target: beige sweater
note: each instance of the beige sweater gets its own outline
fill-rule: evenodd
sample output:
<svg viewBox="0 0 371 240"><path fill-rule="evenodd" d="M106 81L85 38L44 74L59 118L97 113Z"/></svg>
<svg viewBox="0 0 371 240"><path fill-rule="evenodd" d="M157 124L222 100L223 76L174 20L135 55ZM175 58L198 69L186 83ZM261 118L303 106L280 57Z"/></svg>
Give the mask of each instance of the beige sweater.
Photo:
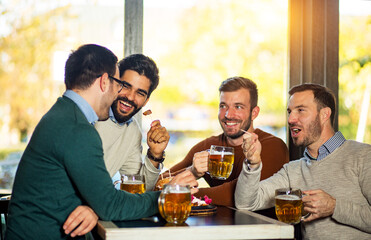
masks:
<svg viewBox="0 0 371 240"><path fill-rule="evenodd" d="M139 173L144 174L146 183L146 190L148 191L153 190L158 178L160 171L160 169L155 168L147 156L142 161L142 136L141 129L138 124L137 120L133 116L133 121L129 125L125 124L121 126L115 123L110 119L104 121L100 121L95 124L95 127L99 134L102 140L104 153L104 159L107 170L112 178L118 171L122 174L137 174Z"/></svg>
<svg viewBox="0 0 371 240"><path fill-rule="evenodd" d="M306 190L322 189L336 199L336 205L333 215L328 217L316 220L302 224L302 232L304 239L358 239L371 239L371 145L360 143L354 141L348 140L331 154L319 161L314 161L306 162L304 158L285 164L281 170L268 179L259 182L262 165L256 171L249 171L245 163L238 180L235 193L236 208L245 208L251 210L258 210L268 208L274 206L274 192L276 188L291 187Z"/></svg>

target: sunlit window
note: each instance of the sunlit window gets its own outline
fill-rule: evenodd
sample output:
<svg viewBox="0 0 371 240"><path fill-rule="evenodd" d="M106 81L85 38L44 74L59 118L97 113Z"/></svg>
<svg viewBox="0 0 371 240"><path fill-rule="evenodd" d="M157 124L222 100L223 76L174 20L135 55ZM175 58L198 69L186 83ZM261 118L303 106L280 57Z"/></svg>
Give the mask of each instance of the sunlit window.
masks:
<svg viewBox="0 0 371 240"><path fill-rule="evenodd" d="M207 137L220 134L222 131L217 118L219 99L219 86L222 81L230 77L239 76L250 78L258 84L260 113L258 117L254 122L254 126L277 135L285 141L287 41L287 2L278 0L250 1L243 0L237 1L214 0L192 1L144 1L144 54L148 55L156 61L160 69L160 86L153 94L147 106L151 108L154 117L159 118L171 133L171 142L167 150L169 154L165 166L170 166L174 163L181 160L194 144ZM150 119L143 118L143 127L149 126Z"/></svg>
<svg viewBox="0 0 371 240"><path fill-rule="evenodd" d="M339 100L340 104L339 109L339 128L346 138L356 140L362 142L371 143L371 89L371 1L351 1L341 0L340 6L339 53Z"/></svg>
<svg viewBox="0 0 371 240"><path fill-rule="evenodd" d="M260 113L253 126L269 132L286 141L287 43L288 1L278 0L144 0L143 53L155 60L160 70L160 83L144 110L151 109L153 114L142 119L144 135L152 119L160 119L171 135L165 167L169 167L182 159L192 146L204 138L222 133L217 118L219 95L218 88L222 80L234 76L243 76L251 79L258 84ZM68 0L64 1L50 0L2 0L0 7L1 20L0 25L0 106L0 160L5 158L0 167L0 188L9 187L21 154L38 121L65 90L63 79L65 61L70 51L85 43L95 43L103 45L114 51L119 59L123 58L124 30L124 1L90 0ZM371 43L371 1L355 0L340 0L339 99L339 127L346 138L371 143Z"/></svg>

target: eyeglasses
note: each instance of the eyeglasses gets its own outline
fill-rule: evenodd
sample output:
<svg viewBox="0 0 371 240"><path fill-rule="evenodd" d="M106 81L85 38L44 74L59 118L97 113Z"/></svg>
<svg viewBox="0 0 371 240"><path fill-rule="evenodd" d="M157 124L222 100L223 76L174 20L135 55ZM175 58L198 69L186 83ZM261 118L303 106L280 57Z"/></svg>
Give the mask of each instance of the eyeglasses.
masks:
<svg viewBox="0 0 371 240"><path fill-rule="evenodd" d="M108 75L109 78L113 80L119 84L120 88L118 92L119 93L120 93L124 86L124 82L112 76ZM103 75L98 75L97 78L101 77Z"/></svg>

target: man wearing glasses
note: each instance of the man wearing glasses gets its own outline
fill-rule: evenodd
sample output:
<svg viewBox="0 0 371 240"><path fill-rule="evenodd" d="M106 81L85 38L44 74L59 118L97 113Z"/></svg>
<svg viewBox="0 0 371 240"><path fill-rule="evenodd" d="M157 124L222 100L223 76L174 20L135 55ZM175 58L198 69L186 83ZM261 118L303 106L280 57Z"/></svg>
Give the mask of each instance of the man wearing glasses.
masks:
<svg viewBox="0 0 371 240"><path fill-rule="evenodd" d="M110 112L108 120L98 122L95 126L103 142L104 156L105 163L108 171L112 178L118 171L122 174L143 174L145 177L147 191L153 190L161 170L160 166L164 159L164 151L169 141L169 135L165 127L161 126L160 121L156 120L151 123L151 126L147 134L147 141L148 147L146 156L142 164L142 147L141 143L142 137L142 132L141 127L134 115L139 112L148 101L151 94L159 84L159 71L154 61L150 58L141 54L133 54L121 60L118 64L120 74L120 78L123 83L123 89L118 95L117 99L113 102Z"/></svg>
<svg viewBox="0 0 371 240"><path fill-rule="evenodd" d="M108 79L109 77L110 79L115 81L119 86L119 88L118 92L119 94L122 90L124 86L124 82L112 76L108 75ZM100 78L98 77L102 77L102 75L98 75L97 77Z"/></svg>
<svg viewBox="0 0 371 240"><path fill-rule="evenodd" d="M109 115L109 109L123 85L118 78L117 58L109 49L93 44L82 46L70 54L65 67L65 79L66 91L43 117L38 124L22 157L16 174L9 209L6 239L68 239L72 237L84 235L93 228L97 221L95 213L103 220L125 220L138 219L158 213L157 201L160 192L149 192L142 194L133 194L115 189L104 164L102 144L100 137L93 125L99 120L106 120ZM196 186L197 182L189 171L181 177L172 181Z"/></svg>

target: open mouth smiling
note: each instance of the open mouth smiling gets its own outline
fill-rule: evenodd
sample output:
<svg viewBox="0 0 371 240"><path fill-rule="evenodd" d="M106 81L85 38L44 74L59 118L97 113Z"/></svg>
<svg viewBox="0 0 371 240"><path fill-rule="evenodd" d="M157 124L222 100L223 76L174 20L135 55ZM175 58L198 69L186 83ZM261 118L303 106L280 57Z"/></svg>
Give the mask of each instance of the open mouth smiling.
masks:
<svg viewBox="0 0 371 240"><path fill-rule="evenodd" d="M132 105L127 102L121 100L117 101L119 102L120 110L125 112L129 112L133 107Z"/></svg>
<svg viewBox="0 0 371 240"><path fill-rule="evenodd" d="M231 128L236 126L241 122L239 121L230 121L224 120L223 122L226 127Z"/></svg>

